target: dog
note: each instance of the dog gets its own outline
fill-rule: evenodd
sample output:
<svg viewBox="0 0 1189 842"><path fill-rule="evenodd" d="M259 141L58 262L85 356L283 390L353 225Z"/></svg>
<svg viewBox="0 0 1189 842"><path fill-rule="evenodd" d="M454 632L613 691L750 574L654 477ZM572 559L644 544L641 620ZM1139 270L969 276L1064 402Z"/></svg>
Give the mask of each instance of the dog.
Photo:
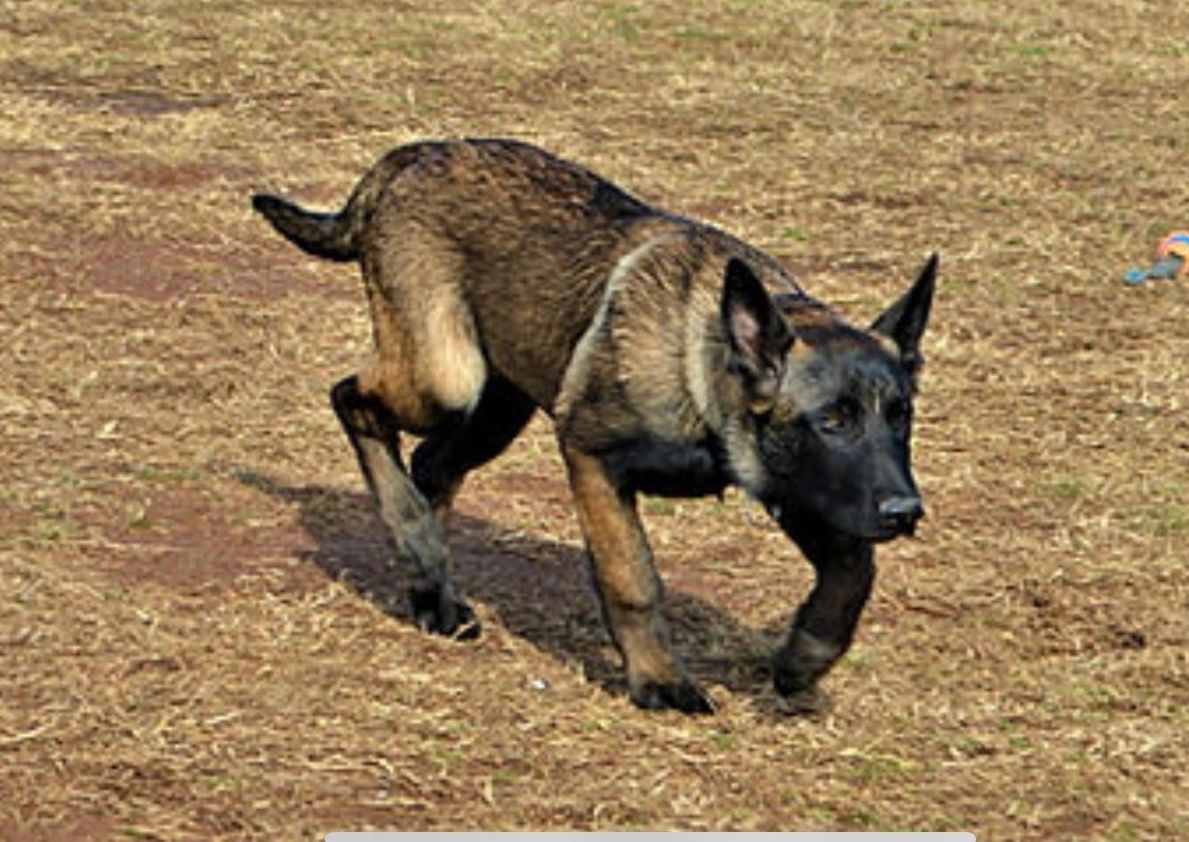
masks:
<svg viewBox="0 0 1189 842"><path fill-rule="evenodd" d="M374 352L363 367L331 388L331 400L376 503L394 558L408 576L412 616L428 632L466 639L478 635L477 618L451 579L445 535L450 507L467 473L500 454L539 409L552 417L609 632L625 663L630 699L641 708L706 713L714 708L675 655L661 607L664 593L637 510L637 495L703 496L737 485L762 504L815 568L816 580L773 661L774 685L783 696L810 690L848 648L874 580L874 544L912 533L924 509L909 463L913 405L938 263L934 253L906 292L864 331L805 293L781 263L724 231L650 206L585 168L511 139L417 142L394 149L366 172L339 213L312 212L274 195L256 194L252 203L282 235L312 256L360 263L373 326ZM421 438L406 467L398 444L402 432Z"/></svg>

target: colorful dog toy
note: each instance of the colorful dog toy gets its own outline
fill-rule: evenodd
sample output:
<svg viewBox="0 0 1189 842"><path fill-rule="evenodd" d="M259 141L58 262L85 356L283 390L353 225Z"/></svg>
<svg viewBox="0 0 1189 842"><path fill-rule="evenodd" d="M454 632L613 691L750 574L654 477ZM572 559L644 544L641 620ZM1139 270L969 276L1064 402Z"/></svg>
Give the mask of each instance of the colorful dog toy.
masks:
<svg viewBox="0 0 1189 842"><path fill-rule="evenodd" d="M1140 285L1150 280L1161 280L1175 278L1189 274L1189 231L1185 230L1171 231L1160 242L1156 250L1156 262L1147 269L1131 268L1123 276L1124 283L1134 286Z"/></svg>

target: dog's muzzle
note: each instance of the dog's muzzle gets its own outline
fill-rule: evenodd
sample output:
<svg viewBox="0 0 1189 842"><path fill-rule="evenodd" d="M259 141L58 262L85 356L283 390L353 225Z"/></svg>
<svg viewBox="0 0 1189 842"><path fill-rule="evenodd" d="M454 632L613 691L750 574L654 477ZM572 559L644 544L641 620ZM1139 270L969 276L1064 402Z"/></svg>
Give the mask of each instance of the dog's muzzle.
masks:
<svg viewBox="0 0 1189 842"><path fill-rule="evenodd" d="M921 499L915 496L897 496L881 501L878 505L878 514L881 531L897 535L910 535L914 533L917 522L923 517L924 511Z"/></svg>

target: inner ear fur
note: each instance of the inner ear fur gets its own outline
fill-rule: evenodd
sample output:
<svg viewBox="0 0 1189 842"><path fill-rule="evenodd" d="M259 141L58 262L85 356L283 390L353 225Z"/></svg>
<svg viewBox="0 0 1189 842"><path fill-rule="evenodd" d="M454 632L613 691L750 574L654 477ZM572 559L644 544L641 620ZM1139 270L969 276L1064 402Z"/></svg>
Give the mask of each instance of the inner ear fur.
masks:
<svg viewBox="0 0 1189 842"><path fill-rule="evenodd" d="M728 349L728 368L741 379L750 411L760 413L770 410L775 400L786 365L788 351L794 340L793 332L773 300L749 266L742 260L733 257L726 265L720 312L721 325Z"/></svg>

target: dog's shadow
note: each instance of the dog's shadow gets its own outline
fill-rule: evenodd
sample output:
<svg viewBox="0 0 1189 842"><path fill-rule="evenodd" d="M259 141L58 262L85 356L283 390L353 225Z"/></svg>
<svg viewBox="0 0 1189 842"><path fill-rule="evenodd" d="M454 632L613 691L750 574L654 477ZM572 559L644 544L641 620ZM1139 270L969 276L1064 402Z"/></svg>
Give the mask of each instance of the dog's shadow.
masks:
<svg viewBox="0 0 1189 842"><path fill-rule="evenodd" d="M603 623L584 548L534 537L456 512L451 519L450 540L454 578L467 597L482 603L489 622L494 622L564 663L578 664L587 678L616 696L627 693L621 663ZM392 569L381 529L369 495L320 486L290 486L253 471L237 471L237 480L271 497L297 507L299 523L315 544L301 555L334 580L341 581L400 621L411 622L405 581ZM818 693L792 700L779 698L772 689L771 656L786 626L756 629L746 626L702 598L679 590L669 589L664 612L673 629L676 648L696 679L705 685L721 684L734 693L749 696L758 710L780 717L819 712L828 706L828 698Z"/></svg>

